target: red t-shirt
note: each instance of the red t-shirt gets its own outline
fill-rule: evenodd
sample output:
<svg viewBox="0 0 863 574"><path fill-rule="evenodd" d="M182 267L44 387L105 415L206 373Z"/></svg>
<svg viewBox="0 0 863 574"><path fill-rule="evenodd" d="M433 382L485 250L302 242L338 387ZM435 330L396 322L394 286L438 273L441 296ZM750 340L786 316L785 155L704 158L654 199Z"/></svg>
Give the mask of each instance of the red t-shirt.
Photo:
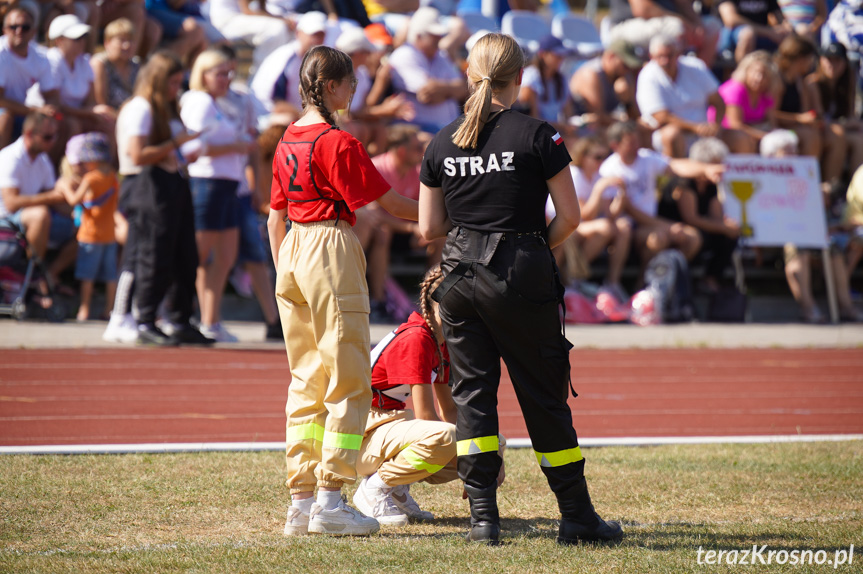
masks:
<svg viewBox="0 0 863 574"><path fill-rule="evenodd" d="M445 384L449 378L448 355L445 343L441 344L440 348L444 361L444 377L439 377L439 363L436 339L420 314L413 312L405 323L399 326L396 330L399 334L388 343L372 369L373 406L385 409L404 409L406 405L404 401L410 396L410 386L420 384Z"/></svg>
<svg viewBox="0 0 863 574"><path fill-rule="evenodd" d="M391 187L375 168L362 144L351 135L338 129L332 129L317 139L312 151L311 144L317 137L332 126L325 123L303 126L289 125L279 144L274 157L270 207L275 210L287 209L288 218L292 221L304 223L340 219L354 225L356 221L355 211L382 196ZM298 199L311 201L287 201L288 192L293 200ZM318 193L333 200L318 198ZM311 162L308 156L311 149Z"/></svg>

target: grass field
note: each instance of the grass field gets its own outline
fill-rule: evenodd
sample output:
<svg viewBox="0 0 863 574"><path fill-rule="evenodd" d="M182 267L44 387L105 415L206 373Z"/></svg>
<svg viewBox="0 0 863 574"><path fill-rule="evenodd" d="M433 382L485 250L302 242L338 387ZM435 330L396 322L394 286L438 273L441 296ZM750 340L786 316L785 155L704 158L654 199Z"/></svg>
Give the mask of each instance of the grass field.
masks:
<svg viewBox="0 0 863 574"><path fill-rule="evenodd" d="M530 450L507 451L507 482L498 493L505 544L495 548L471 545L462 540L468 524L468 508L458 485L415 486L412 491L422 506L436 514L435 522L382 531L375 537L342 539L315 536L289 539L281 536L288 496L282 484L284 463L282 453L240 453L97 456L3 456L0 463L0 572L344 572L501 573L505 572L640 573L733 572L863 572L863 442L726 445L586 449L588 478L597 510L605 517L621 520L627 535L618 547L560 547L555 544L557 508ZM828 560L855 545L854 562L836 567L829 564L698 565L698 551L751 549L754 544L775 551L824 550Z"/></svg>

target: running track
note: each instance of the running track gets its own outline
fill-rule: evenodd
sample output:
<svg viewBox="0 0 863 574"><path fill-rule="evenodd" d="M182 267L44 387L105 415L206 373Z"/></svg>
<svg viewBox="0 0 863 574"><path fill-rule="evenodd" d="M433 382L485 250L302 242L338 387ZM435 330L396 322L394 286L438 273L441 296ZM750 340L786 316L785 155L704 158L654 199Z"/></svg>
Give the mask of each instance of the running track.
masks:
<svg viewBox="0 0 863 574"><path fill-rule="evenodd" d="M0 374L0 446L167 443L276 442L284 440L284 406L289 380L284 352L181 349L113 349L3 350ZM579 437L620 437L851 434L863 434L863 353L858 349L728 349L578 350L572 351L572 376L579 398L570 400ZM504 373L499 408L502 433L511 438L528 437L508 377Z"/></svg>

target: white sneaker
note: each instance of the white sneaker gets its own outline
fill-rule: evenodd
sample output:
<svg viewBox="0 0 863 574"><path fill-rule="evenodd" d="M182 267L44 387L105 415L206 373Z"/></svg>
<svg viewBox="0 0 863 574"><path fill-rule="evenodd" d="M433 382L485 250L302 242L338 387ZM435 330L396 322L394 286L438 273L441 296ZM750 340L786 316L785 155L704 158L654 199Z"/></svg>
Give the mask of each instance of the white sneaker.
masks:
<svg viewBox="0 0 863 574"><path fill-rule="evenodd" d="M234 343L238 342L238 338L234 335L227 331L221 323L218 322L208 326L201 324L199 330L206 337L214 340L220 343Z"/></svg>
<svg viewBox="0 0 863 574"><path fill-rule="evenodd" d="M312 506L308 528L308 532L321 534L366 536L378 532L380 527L378 521L365 515L346 504L343 498L334 510L325 510L315 502Z"/></svg>
<svg viewBox="0 0 863 574"><path fill-rule="evenodd" d="M310 514L303 513L298 507L292 505L288 509L287 514L287 518L284 529L284 534L287 536L296 536L307 535L309 532L309 524Z"/></svg>
<svg viewBox="0 0 863 574"><path fill-rule="evenodd" d="M390 494L392 489L386 491L368 486L367 478L363 478L356 491L353 498L354 503L361 512L378 520L381 524L393 526L404 526L408 524L408 516L401 511L395 504Z"/></svg>
<svg viewBox="0 0 863 574"><path fill-rule="evenodd" d="M164 333L170 337L176 333L180 330L180 325L171 321L167 319L160 319L156 321L156 326Z"/></svg>
<svg viewBox="0 0 863 574"><path fill-rule="evenodd" d="M432 520L434 517L433 513L421 509L415 499L411 496L409 490L411 486L407 484L394 487L391 496L395 505L399 510L410 518L418 520Z"/></svg>
<svg viewBox="0 0 863 574"><path fill-rule="evenodd" d="M134 319L131 313L123 315L112 313L105 331L102 336L103 340L108 342L127 343L136 343L138 336L137 322Z"/></svg>

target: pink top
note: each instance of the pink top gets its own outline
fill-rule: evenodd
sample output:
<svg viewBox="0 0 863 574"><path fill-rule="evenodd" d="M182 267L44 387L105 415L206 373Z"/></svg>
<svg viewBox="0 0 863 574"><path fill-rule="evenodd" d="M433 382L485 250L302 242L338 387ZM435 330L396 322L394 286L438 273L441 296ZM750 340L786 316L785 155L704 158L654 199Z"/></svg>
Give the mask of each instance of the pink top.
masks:
<svg viewBox="0 0 863 574"><path fill-rule="evenodd" d="M413 168L408 170L404 176L400 176L397 169L392 151L371 158L372 162L383 177L392 188L400 194L410 199L418 200L419 196L420 178L419 180L420 168L419 164Z"/></svg>
<svg viewBox="0 0 863 574"><path fill-rule="evenodd" d="M732 105L740 107L743 112L743 120L746 125L754 125L766 120L767 111L774 105L774 100L770 95L766 93L761 96L755 107L752 107L748 93L744 84L732 78L728 80L719 87L718 92L727 106ZM711 106L708 110L708 121L714 121L715 117L715 109ZM727 116L723 119L722 126L726 128L730 128Z"/></svg>

